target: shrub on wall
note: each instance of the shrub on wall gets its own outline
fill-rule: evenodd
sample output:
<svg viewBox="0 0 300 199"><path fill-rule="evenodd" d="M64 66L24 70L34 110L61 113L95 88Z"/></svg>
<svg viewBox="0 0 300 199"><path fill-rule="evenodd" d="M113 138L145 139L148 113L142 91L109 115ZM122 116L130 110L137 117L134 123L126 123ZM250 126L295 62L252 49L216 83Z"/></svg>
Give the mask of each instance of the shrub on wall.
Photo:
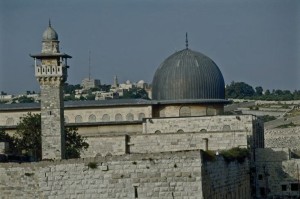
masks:
<svg viewBox="0 0 300 199"><path fill-rule="evenodd" d="M243 163L247 157L248 158L250 155L249 150L244 148L241 148L235 147L233 148L228 150L224 150L220 152L220 156L221 154L226 162L238 161L239 163Z"/></svg>

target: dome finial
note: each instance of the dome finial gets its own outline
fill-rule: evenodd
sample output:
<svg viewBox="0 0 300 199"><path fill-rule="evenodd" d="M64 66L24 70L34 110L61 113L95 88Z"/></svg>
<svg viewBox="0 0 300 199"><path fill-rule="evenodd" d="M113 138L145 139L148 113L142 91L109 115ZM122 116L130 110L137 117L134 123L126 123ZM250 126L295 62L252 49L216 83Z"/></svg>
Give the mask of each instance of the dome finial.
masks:
<svg viewBox="0 0 300 199"><path fill-rule="evenodd" d="M186 42L185 40L186 44L186 49L188 49L188 33L186 31Z"/></svg>
<svg viewBox="0 0 300 199"><path fill-rule="evenodd" d="M49 27L51 27L51 19L49 17Z"/></svg>

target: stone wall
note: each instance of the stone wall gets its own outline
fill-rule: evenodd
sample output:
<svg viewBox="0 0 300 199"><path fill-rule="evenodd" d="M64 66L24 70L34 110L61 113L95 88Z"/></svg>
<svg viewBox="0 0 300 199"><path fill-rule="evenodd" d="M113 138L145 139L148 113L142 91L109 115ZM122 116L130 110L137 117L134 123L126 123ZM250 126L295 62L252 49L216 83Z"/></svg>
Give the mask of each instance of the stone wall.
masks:
<svg viewBox="0 0 300 199"><path fill-rule="evenodd" d="M241 102L232 104L225 106L224 107L224 112L228 112L233 111L239 108L241 108L255 106L255 101L243 102L243 101Z"/></svg>
<svg viewBox="0 0 300 199"><path fill-rule="evenodd" d="M92 137L102 135L112 135L112 136L120 134L132 134L141 133L142 131L142 122L120 122L118 123L112 122L108 123L104 123L84 124L68 124L65 126L74 126L78 128L78 133L81 135L88 137Z"/></svg>
<svg viewBox="0 0 300 199"><path fill-rule="evenodd" d="M265 132L265 147L268 148L282 148L284 147L294 149L300 149L300 127L296 127L292 128L284 128L270 129L266 129Z"/></svg>
<svg viewBox="0 0 300 199"><path fill-rule="evenodd" d="M155 116L156 115L158 117L179 117L181 114L181 109L184 108L188 110L188 114L184 115L187 116L196 116L215 115L219 115L223 113L223 105L210 105L206 104L196 105L191 104L179 105L173 104L171 105L159 105L159 107L153 110Z"/></svg>
<svg viewBox="0 0 300 199"><path fill-rule="evenodd" d="M147 198L194 199L211 198L211 193L218 198L238 198L249 198L248 192L249 188L248 173L247 175L248 167L246 163L242 164L237 163L225 164L222 158L210 163L202 163L201 156L199 151L184 151L186 152L146 154L137 154L121 156L110 156L86 159L68 160L49 162L14 164L9 163L5 164L0 164L0 191L2 199L15 198L102 198L108 199L113 198ZM207 189L208 184L204 186L208 181L215 190Z"/></svg>
<svg viewBox="0 0 300 199"><path fill-rule="evenodd" d="M202 169L202 177L203 185L202 183L203 194L203 198L208 198L208 199L212 198L221 199L229 198L242 199L251 199L250 178L249 171L250 171L249 167L249 163L246 159L244 163L230 162L225 162L221 156L217 156L217 160L212 162L210 161L204 162Z"/></svg>
<svg viewBox="0 0 300 199"><path fill-rule="evenodd" d="M66 109L65 112L65 116L69 122L66 123L97 122L118 121L132 121L141 120L141 116L146 117L152 117L152 107L150 106L126 106L124 107L101 107L99 108L95 107L91 108L73 109ZM82 119L81 122L77 121L76 122L76 117L79 118L79 115ZM121 116L118 120L118 116L116 119L116 115L121 115Z"/></svg>
<svg viewBox="0 0 300 199"><path fill-rule="evenodd" d="M191 152L153 154L141 155L131 155L79 160L73 160L57 162L45 162L26 164L0 164L0 190L2 198L103 198L107 199L112 198L202 198L201 179L201 161L199 151L189 151ZM97 168L91 168L96 165L97 163Z"/></svg>
<svg viewBox="0 0 300 199"><path fill-rule="evenodd" d="M229 149L235 147L248 148L248 140L249 136L246 132L232 131L230 132L216 132L210 133L206 132L200 133L178 133L150 134L146 135L142 134L132 135L106 136L88 137L87 140L90 145L88 149L80 155L83 157L94 157L97 155L105 156L106 154L119 155L130 153L154 153L174 151L194 150L198 149L209 150L222 150Z"/></svg>
<svg viewBox="0 0 300 199"><path fill-rule="evenodd" d="M256 176L255 180L256 184L256 195L260 198L300 198L299 179L300 159L291 159L291 151L287 148L268 148L264 149L256 149L256 160L255 164L256 170Z"/></svg>
<svg viewBox="0 0 300 199"><path fill-rule="evenodd" d="M0 126L14 126L18 124L20 120L20 118L26 116L28 112L31 112L33 114L38 114L41 112L39 111L26 110L24 111L19 111L5 112L7 111L0 112Z"/></svg>
<svg viewBox="0 0 300 199"><path fill-rule="evenodd" d="M220 131L245 131L252 132L254 116L250 115L242 115L238 116L217 116L195 117L173 118L147 118L143 124L143 133L147 134L156 133L168 133L175 133L179 131L187 132Z"/></svg>
<svg viewBox="0 0 300 199"><path fill-rule="evenodd" d="M208 150L220 150L229 149L235 147L242 147L247 148L247 133L243 132L217 132L213 133L172 133L140 135L136 135L130 136L129 151L132 153L144 153L166 151L179 151L186 150L201 149L205 150L207 145Z"/></svg>
<svg viewBox="0 0 300 199"><path fill-rule="evenodd" d="M267 122L265 124L265 128L268 129L272 129L277 127L281 125L290 124L291 122L295 124L300 124L300 116L295 116L297 117L285 118L281 118Z"/></svg>
<svg viewBox="0 0 300 199"><path fill-rule="evenodd" d="M126 149L127 143L128 142L126 138L127 137L123 135L121 136L115 136L111 137L107 136L95 137L89 137L88 136L87 141L89 144L89 148L81 153L81 157L88 157L105 156L109 154L116 155L122 155L127 153Z"/></svg>
<svg viewBox="0 0 300 199"><path fill-rule="evenodd" d="M101 122L116 121L116 115L120 113L122 120L119 121L140 121L146 117L152 117L152 107L148 105L143 106L121 106L109 107L75 108L65 108L64 112L65 122L68 123L74 123ZM40 111L33 108L26 110L18 110L16 107L16 110L0 110L0 126L13 126L19 123L21 117L25 115L29 112L34 113L40 113Z"/></svg>

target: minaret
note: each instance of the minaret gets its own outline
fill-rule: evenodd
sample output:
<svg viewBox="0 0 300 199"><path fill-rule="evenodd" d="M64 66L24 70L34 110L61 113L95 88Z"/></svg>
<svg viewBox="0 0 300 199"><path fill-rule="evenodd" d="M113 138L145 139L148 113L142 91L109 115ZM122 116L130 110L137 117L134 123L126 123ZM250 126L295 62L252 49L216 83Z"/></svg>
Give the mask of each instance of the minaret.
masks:
<svg viewBox="0 0 300 199"><path fill-rule="evenodd" d="M116 88L117 88L119 84L118 83L118 79L116 75L115 75L113 79L113 87Z"/></svg>
<svg viewBox="0 0 300 199"><path fill-rule="evenodd" d="M51 26L50 20L49 25L43 34L42 46L42 50L40 54L29 55L34 58L35 66L35 76L40 85L41 93L41 114L42 136L42 159L63 159L65 156L65 144L64 121L64 113L63 90L63 85L67 78L67 70L69 67L67 64L67 58L72 58L72 57L59 51L59 45L58 36L55 30Z"/></svg>

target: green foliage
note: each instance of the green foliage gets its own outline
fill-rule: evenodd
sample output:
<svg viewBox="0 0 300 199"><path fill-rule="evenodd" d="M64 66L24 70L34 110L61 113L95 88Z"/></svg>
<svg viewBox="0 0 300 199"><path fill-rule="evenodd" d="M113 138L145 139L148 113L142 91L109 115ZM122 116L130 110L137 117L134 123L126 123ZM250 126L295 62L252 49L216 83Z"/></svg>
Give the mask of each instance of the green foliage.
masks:
<svg viewBox="0 0 300 199"><path fill-rule="evenodd" d="M267 122L277 119L275 116L265 115L261 116L258 117L264 122Z"/></svg>
<svg viewBox="0 0 300 199"><path fill-rule="evenodd" d="M26 116L22 117L20 122L17 126L17 130L13 138L13 142L14 146L13 146L20 155L23 152L27 153L27 155L32 155L35 160L41 160L42 155L41 144L41 114L34 114L28 113ZM66 154L66 158L79 158L81 151L86 149L90 146L85 141L83 137L77 133L77 128L73 127L66 127L65 130Z"/></svg>
<svg viewBox="0 0 300 199"><path fill-rule="evenodd" d="M211 150L205 151L201 150L203 159L206 161L215 161L216 157L215 152L213 151L209 151Z"/></svg>
<svg viewBox="0 0 300 199"><path fill-rule="evenodd" d="M244 98L253 96L255 93L254 89L249 85L243 82L231 82L231 84L226 86L225 93L226 97L229 98Z"/></svg>
<svg viewBox="0 0 300 199"><path fill-rule="evenodd" d="M33 159L40 160L41 158L41 118L40 114L34 114L28 113L26 116L22 117L20 122L17 126L17 130L14 136L15 143L15 147L18 153L22 154L22 151L26 153L28 156L31 152L31 155L35 158Z"/></svg>
<svg viewBox="0 0 300 199"><path fill-rule="evenodd" d="M8 153L13 153L15 150L14 145L15 147L14 138L5 132L5 130L0 128L0 142L8 142L9 144L9 149Z"/></svg>
<svg viewBox="0 0 300 199"><path fill-rule="evenodd" d="M119 98L130 99L128 98L133 99L131 98L136 99L149 99L147 92L144 89L140 88L132 88L134 89L130 89L127 93L126 91L123 96Z"/></svg>
<svg viewBox="0 0 300 199"><path fill-rule="evenodd" d="M82 150L86 150L89 146L89 145L82 136L77 133L77 130L79 130L75 127L66 127L65 130L65 136L66 148L66 157L67 159L74 158L78 158L80 157L80 153Z"/></svg>
<svg viewBox="0 0 300 199"><path fill-rule="evenodd" d="M100 85L100 90L102 91L109 92L111 87L111 85L109 85L103 84L105 85Z"/></svg>
<svg viewBox="0 0 300 199"><path fill-rule="evenodd" d="M230 149L228 150L224 150L220 152L220 156L221 155L223 156L225 161L227 162L238 161L240 163L244 162L246 158L250 156L249 150L248 149L235 147L235 148Z"/></svg>
<svg viewBox="0 0 300 199"><path fill-rule="evenodd" d="M17 103L15 102L22 103L33 103L34 101L34 99L30 97L24 96L22 96L18 98L13 100L13 103Z"/></svg>
<svg viewBox="0 0 300 199"><path fill-rule="evenodd" d="M231 82L231 84L226 86L225 91L226 98L241 99L263 100L275 101L296 100L300 100L300 90L296 90L292 92L288 90L273 89L271 93L269 89L267 89L263 95L263 88L260 86L255 87L255 92L253 88L253 87L243 82Z"/></svg>
<svg viewBox="0 0 300 199"><path fill-rule="evenodd" d="M64 93L67 94L73 94L74 95L75 94L75 90L77 90L82 88L79 84L75 85L70 85L72 84L65 83L64 86Z"/></svg>
<svg viewBox="0 0 300 199"><path fill-rule="evenodd" d="M277 126L276 128L287 128L296 127L297 125L292 122L290 122L290 123Z"/></svg>
<svg viewBox="0 0 300 199"><path fill-rule="evenodd" d="M256 87L255 88L255 94L258 96L262 96L263 94L263 88L260 86Z"/></svg>
<svg viewBox="0 0 300 199"><path fill-rule="evenodd" d="M218 154L222 156L223 156L224 160L228 163L234 161L238 161L239 163L243 163L247 157L248 158L250 155L249 150L247 149L235 147L236 148L234 148L227 150L223 150ZM202 151L201 149L203 160L206 161L215 161L217 155L216 154L214 151Z"/></svg>

